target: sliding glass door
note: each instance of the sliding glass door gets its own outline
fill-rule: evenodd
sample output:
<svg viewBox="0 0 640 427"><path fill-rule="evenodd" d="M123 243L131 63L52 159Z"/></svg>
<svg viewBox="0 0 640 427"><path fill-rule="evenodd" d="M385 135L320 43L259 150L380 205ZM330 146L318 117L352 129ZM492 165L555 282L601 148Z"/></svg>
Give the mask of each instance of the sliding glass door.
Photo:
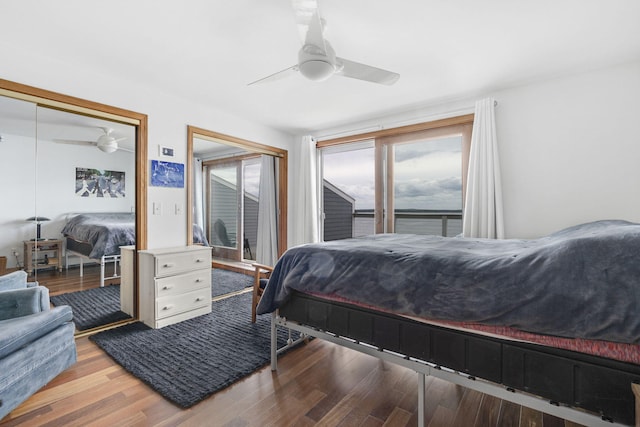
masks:
<svg viewBox="0 0 640 427"><path fill-rule="evenodd" d="M259 157L252 156L248 158L232 159L205 162L208 179L207 185L208 203L207 228L209 232L208 238L213 248L213 256L238 261L244 260L255 260L255 250L257 239L258 207L258 195L260 183L260 164Z"/></svg>
<svg viewBox="0 0 640 427"><path fill-rule="evenodd" d="M239 259L238 235L241 235L240 219L241 205L241 182L240 169L238 164L232 163L230 164L218 164L209 166L209 203L208 228L210 232L209 240L218 256L225 258Z"/></svg>
<svg viewBox="0 0 640 427"><path fill-rule="evenodd" d="M389 145L387 149L387 167L386 200L387 206L386 231L401 234L423 234L449 236L462 233L462 172L461 168L462 150L462 135L453 135L448 137L421 140L405 143Z"/></svg>
<svg viewBox="0 0 640 427"><path fill-rule="evenodd" d="M469 151L471 125L464 123L398 133L386 132L383 136L364 139L353 142L328 142L326 146L318 143L320 150L322 184L321 199L323 226L322 234L325 241L342 239L377 233L421 234L451 236L461 233L463 202Z"/></svg>

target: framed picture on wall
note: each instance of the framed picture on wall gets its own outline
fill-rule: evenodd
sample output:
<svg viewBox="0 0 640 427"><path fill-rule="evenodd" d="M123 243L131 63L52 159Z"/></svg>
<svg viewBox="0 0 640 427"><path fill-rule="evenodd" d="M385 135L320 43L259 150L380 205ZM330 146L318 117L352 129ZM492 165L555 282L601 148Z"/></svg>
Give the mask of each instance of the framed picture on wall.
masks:
<svg viewBox="0 0 640 427"><path fill-rule="evenodd" d="M151 185L161 187L184 188L184 164L155 160L151 160Z"/></svg>
<svg viewBox="0 0 640 427"><path fill-rule="evenodd" d="M122 198L125 197L125 172L120 171L102 170L97 169L76 167L75 184L75 192L77 196L82 197Z"/></svg>

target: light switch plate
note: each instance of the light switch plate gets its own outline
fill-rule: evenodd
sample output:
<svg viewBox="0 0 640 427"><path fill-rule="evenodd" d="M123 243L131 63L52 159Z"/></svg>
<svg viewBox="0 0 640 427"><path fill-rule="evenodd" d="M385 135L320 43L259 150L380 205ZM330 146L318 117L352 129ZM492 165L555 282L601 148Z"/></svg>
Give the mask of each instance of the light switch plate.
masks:
<svg viewBox="0 0 640 427"><path fill-rule="evenodd" d="M162 213L162 207L160 202L153 202L153 215L161 215Z"/></svg>
<svg viewBox="0 0 640 427"><path fill-rule="evenodd" d="M159 145L159 154L160 156L169 157L173 157L174 155L174 150L173 148Z"/></svg>

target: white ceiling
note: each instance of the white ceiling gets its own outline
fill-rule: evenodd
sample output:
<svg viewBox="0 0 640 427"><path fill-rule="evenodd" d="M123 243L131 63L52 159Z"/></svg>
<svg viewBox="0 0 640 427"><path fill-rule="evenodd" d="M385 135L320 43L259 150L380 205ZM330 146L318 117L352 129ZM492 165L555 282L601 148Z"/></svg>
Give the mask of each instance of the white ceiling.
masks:
<svg viewBox="0 0 640 427"><path fill-rule="evenodd" d="M295 64L300 43L290 0L113 0L97 2L82 0L21 0L1 3L0 41L90 69L156 88L292 133L311 132L390 113L395 113L471 96L486 95L492 91L533 81L640 59L640 0L320 0L321 12L328 25L326 36L339 56L400 73L400 80L392 87L339 77L317 84L300 76L249 87L248 83Z"/></svg>

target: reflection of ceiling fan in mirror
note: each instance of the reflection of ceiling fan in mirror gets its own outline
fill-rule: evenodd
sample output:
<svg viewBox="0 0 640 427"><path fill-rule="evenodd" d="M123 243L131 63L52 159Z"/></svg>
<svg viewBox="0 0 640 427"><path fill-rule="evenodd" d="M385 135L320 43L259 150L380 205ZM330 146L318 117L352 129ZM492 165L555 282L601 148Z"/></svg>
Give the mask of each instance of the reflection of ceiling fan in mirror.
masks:
<svg viewBox="0 0 640 427"><path fill-rule="evenodd" d="M58 143L79 145L94 146L106 153L112 153L118 150L129 152L133 152L133 150L119 146L118 142L126 139L125 137L117 138L111 135L113 131L113 128L104 127L100 127L104 133L95 141L77 140L57 139L53 139L53 142Z"/></svg>

